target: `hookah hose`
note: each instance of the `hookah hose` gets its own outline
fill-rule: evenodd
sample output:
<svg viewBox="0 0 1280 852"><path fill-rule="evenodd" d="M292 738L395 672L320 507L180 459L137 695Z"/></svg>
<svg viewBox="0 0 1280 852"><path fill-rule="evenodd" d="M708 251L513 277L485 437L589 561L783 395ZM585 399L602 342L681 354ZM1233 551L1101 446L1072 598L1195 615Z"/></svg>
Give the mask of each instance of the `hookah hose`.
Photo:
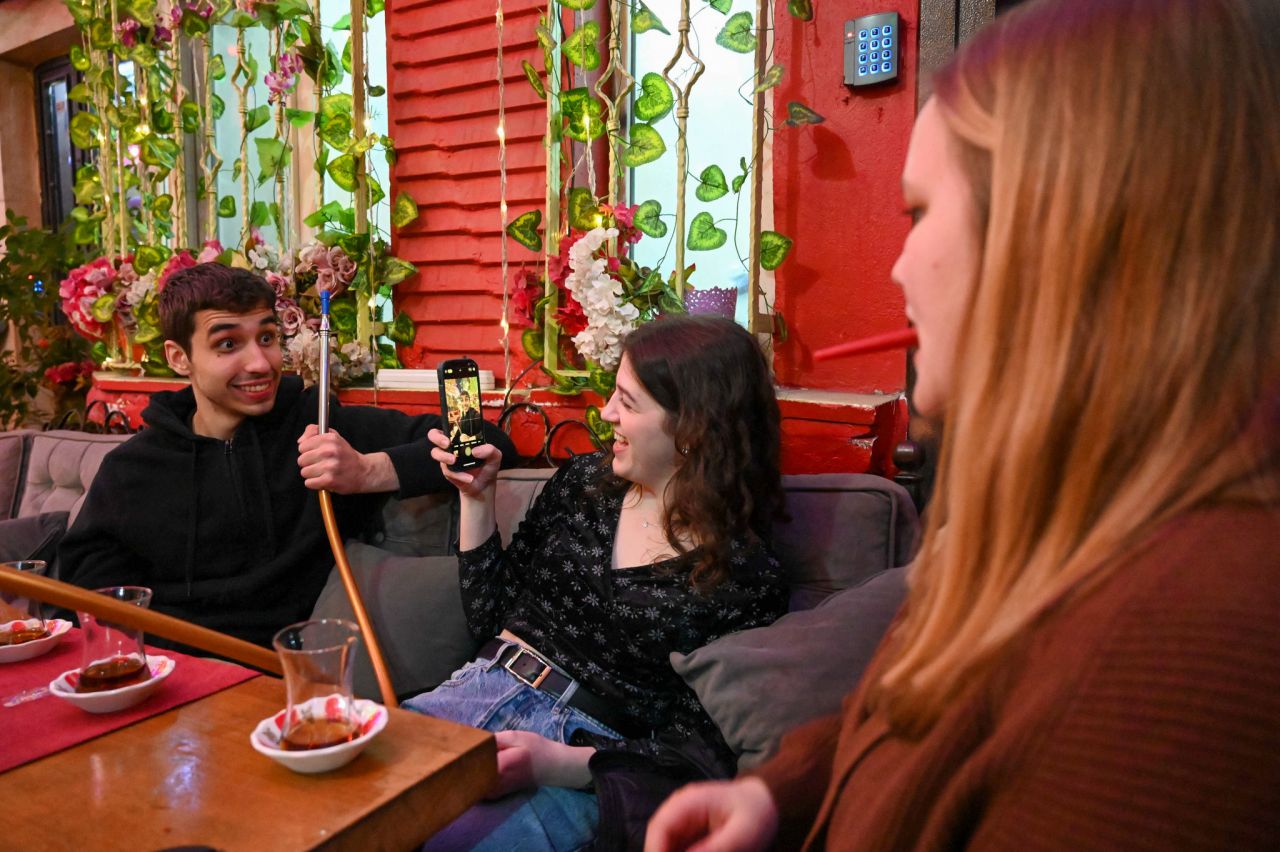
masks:
<svg viewBox="0 0 1280 852"><path fill-rule="evenodd" d="M329 490L319 490L319 499L324 524L332 552L346 593L365 641L384 705L389 709L398 706L387 667L349 562L334 510ZM329 357L331 337L330 314L330 292L321 290L320 358L318 427L320 435L328 432L328 417L331 388Z"/></svg>

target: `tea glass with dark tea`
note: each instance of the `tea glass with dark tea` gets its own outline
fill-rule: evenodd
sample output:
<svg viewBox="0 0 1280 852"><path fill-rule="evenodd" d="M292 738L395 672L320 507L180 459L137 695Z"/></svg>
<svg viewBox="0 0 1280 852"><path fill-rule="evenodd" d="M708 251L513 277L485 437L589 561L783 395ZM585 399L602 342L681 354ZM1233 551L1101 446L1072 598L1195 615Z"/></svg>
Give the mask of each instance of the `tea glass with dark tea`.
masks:
<svg viewBox="0 0 1280 852"><path fill-rule="evenodd" d="M84 652L76 692L83 693L106 691L141 683L150 677L144 645L144 634L141 629L119 625L82 611L78 613L84 641ZM142 608L149 608L153 590L140 586L114 586L95 590L96 592Z"/></svg>
<svg viewBox="0 0 1280 852"><path fill-rule="evenodd" d="M0 591L0 646L17 645L43 638L49 635L47 626L39 602L8 592ZM47 562L40 560L22 560L0 563L5 568L36 576L44 576L47 569Z"/></svg>
<svg viewBox="0 0 1280 852"><path fill-rule="evenodd" d="M359 629L353 622L337 619L324 619L291 625L276 633L273 644L281 659L287 689L287 706L281 733L280 749L297 751L326 748L357 739L359 724L353 707L352 684L354 651L359 638Z"/></svg>

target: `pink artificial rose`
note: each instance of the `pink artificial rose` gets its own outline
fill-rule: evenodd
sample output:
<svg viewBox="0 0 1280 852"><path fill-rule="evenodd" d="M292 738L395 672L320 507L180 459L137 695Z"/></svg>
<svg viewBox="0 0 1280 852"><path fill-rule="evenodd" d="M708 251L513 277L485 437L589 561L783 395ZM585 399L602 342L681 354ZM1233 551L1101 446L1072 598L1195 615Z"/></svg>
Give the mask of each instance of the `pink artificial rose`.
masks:
<svg viewBox="0 0 1280 852"><path fill-rule="evenodd" d="M280 298L276 300L275 309L283 333L287 338L295 335L306 323L307 319L305 313L295 300L285 298Z"/></svg>
<svg viewBox="0 0 1280 852"><path fill-rule="evenodd" d="M220 241L215 239L205 241L202 249L196 259L200 263L206 263L215 261L225 250Z"/></svg>
<svg viewBox="0 0 1280 852"><path fill-rule="evenodd" d="M265 275L266 280L273 288L278 299L287 299L293 295L293 285L290 279L278 273L268 271Z"/></svg>

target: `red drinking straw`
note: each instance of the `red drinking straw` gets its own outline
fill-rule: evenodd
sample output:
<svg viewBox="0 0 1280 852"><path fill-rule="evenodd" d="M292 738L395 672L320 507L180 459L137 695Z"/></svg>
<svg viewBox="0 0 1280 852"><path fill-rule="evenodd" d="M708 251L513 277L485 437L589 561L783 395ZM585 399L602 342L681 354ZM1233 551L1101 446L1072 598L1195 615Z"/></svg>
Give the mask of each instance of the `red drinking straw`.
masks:
<svg viewBox="0 0 1280 852"><path fill-rule="evenodd" d="M899 349L918 347L918 338L915 328L907 328L872 336L849 342L826 347L815 352L813 356L815 362L848 356Z"/></svg>

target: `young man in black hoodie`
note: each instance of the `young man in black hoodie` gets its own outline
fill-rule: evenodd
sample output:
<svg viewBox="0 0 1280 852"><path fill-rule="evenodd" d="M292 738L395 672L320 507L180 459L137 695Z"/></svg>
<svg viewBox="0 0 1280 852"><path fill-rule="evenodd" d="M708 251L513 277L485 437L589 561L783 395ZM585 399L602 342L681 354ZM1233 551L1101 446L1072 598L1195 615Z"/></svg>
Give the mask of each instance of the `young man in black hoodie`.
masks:
<svg viewBox="0 0 1280 852"><path fill-rule="evenodd" d="M155 394L142 416L148 427L105 457L76 521L58 549L63 578L89 589L130 583L153 588L152 608L265 646L282 626L308 618L333 565L316 491L331 490L343 538L359 534L379 511L387 492L409 497L451 488L432 459L426 433L441 424L435 415L412 417L394 410L342 406L332 399L328 434L318 435L318 389L280 372L283 356L273 288L252 272L205 263L172 275L159 300L167 361L176 372L191 379L191 388ZM485 423L485 437L511 459L515 451L503 432Z"/></svg>

